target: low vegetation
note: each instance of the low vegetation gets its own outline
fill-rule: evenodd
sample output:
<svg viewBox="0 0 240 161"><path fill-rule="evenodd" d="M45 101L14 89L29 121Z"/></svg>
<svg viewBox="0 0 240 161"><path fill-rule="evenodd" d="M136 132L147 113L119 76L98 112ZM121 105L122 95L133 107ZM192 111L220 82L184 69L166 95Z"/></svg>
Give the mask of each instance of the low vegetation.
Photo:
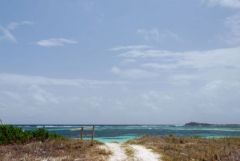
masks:
<svg viewBox="0 0 240 161"><path fill-rule="evenodd" d="M50 161L82 161L80 160L89 161L104 161L111 153L105 149L101 148L101 143L94 140L94 144L92 145L91 141L82 140L74 139L68 139L56 134L50 134L47 130L43 129L38 129L34 131L24 131L21 129L11 125L0 125L0 161L18 161L22 160L27 161L41 161L45 160Z"/></svg>
<svg viewBox="0 0 240 161"><path fill-rule="evenodd" d="M16 127L12 125L0 125L0 145L14 144L18 144L27 143L33 141L44 141L48 139L64 139L64 137L60 135L54 134L49 133L48 131L43 128L40 128L33 131L25 131L20 128Z"/></svg>
<svg viewBox="0 0 240 161"><path fill-rule="evenodd" d="M186 137L164 136L143 136L145 137L138 138L134 140L129 141L128 143L135 144L141 144L153 150L161 155L163 161L240 161L240 138L230 138L212 139L193 137Z"/></svg>
<svg viewBox="0 0 240 161"><path fill-rule="evenodd" d="M133 148L128 145L130 144L123 144L121 145L124 150L125 150L125 154L128 156L129 160L134 160L134 153L135 153Z"/></svg>
<svg viewBox="0 0 240 161"><path fill-rule="evenodd" d="M15 144L0 146L0 160L3 161L59 161L102 161L106 160L106 159L110 153L106 150L99 147L101 145L99 142L95 142L93 146L92 146L90 141L72 140L66 140L52 139L50 140L46 140L45 142L37 141L32 142L27 144Z"/></svg>

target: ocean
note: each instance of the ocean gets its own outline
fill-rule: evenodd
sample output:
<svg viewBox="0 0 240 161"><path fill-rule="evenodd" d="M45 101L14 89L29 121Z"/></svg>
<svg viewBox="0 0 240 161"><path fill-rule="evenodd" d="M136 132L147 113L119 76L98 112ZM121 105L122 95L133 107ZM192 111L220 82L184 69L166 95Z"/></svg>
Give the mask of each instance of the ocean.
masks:
<svg viewBox="0 0 240 161"><path fill-rule="evenodd" d="M159 135L163 136L165 135L188 136L202 137L211 138L227 137L234 136L240 136L240 125L230 126L225 125L219 126L221 125L213 126L215 125L209 126L195 126L173 125L95 125L95 139L104 142L110 142L114 141L118 142L122 142L138 137L145 135ZM46 128L49 132L63 135L67 137L76 138L80 138L80 131L81 127L84 127L84 139L88 139L91 137L92 127L91 125L16 125L24 130L33 130L37 128Z"/></svg>

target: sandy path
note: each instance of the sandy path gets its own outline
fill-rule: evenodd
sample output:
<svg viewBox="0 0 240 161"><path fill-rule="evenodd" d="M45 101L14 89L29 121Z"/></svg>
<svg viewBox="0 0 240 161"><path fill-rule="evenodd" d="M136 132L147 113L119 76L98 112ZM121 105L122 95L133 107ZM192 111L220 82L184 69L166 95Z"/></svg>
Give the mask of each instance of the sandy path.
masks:
<svg viewBox="0 0 240 161"><path fill-rule="evenodd" d="M153 152L151 151L153 150L147 149L143 146L139 145L130 145L130 147L132 147L135 152L134 151L134 155L135 153L134 158L136 158L137 161L158 161L160 160L160 156L157 154Z"/></svg>
<svg viewBox="0 0 240 161"><path fill-rule="evenodd" d="M134 152L133 157L129 158L125 153L125 151L124 146L120 146L123 144L117 143L105 143L106 147L112 152L112 155L110 156L108 161L160 161L160 155L157 154L153 152L149 149L145 148L144 146L138 145L129 145Z"/></svg>
<svg viewBox="0 0 240 161"><path fill-rule="evenodd" d="M126 155L124 150L121 146L121 144L117 143L105 143L108 148L112 153L112 154L109 159L109 161L126 161L127 159L127 155Z"/></svg>

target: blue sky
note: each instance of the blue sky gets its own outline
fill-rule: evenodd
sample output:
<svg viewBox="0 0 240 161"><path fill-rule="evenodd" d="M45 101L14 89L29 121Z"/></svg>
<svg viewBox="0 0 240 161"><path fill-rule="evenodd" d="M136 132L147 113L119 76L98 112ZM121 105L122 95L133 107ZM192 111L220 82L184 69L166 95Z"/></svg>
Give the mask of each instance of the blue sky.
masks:
<svg viewBox="0 0 240 161"><path fill-rule="evenodd" d="M126 0L116 1L104 0L100 1L94 0L42 0L36 1L30 0L14 1L1 0L0 5L0 118L4 121L10 123L100 123L114 124L131 123L152 123L156 124L175 123L179 124L191 121L218 123L240 123L240 0L193 0L189 1L169 0Z"/></svg>

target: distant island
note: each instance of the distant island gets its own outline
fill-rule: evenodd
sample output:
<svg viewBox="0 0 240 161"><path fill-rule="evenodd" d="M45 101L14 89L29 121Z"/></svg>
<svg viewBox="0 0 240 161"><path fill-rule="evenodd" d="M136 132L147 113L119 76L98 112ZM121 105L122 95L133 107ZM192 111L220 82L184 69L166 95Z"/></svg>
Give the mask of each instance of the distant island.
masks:
<svg viewBox="0 0 240 161"><path fill-rule="evenodd" d="M211 126L215 124L204 123L194 122L191 122L187 123L183 126Z"/></svg>
<svg viewBox="0 0 240 161"><path fill-rule="evenodd" d="M188 123L187 123L183 126L189 127L187 126L191 126L202 127L200 126L209 127L224 127L235 128L239 128L240 126L240 124L216 124L204 123L194 122L190 122Z"/></svg>

